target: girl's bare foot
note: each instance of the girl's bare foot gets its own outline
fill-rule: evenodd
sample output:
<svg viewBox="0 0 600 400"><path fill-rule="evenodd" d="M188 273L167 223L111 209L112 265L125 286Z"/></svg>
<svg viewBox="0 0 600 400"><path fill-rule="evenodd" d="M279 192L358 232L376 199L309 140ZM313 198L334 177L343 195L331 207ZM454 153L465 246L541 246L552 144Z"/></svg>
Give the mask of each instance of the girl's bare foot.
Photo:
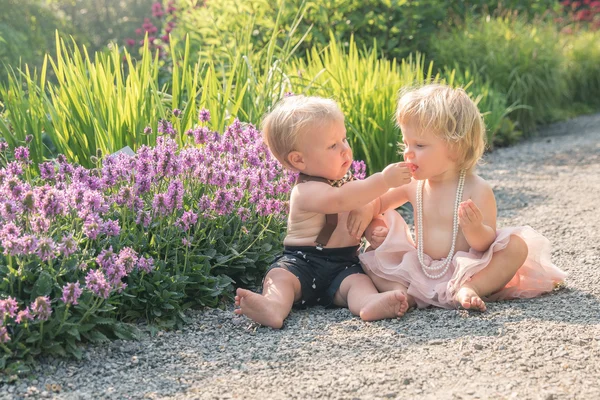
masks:
<svg viewBox="0 0 600 400"><path fill-rule="evenodd" d="M475 290L468 286L464 284L458 291L455 297L455 299L463 308L468 309L472 309L477 310L482 312L486 311L486 307L485 303L479 296Z"/></svg>
<svg viewBox="0 0 600 400"><path fill-rule="evenodd" d="M276 305L270 300L261 295L245 289L239 288L236 290L235 303L239 308L234 310L235 314L246 316L259 324L279 329L283 326L283 318L276 313Z"/></svg>
<svg viewBox="0 0 600 400"><path fill-rule="evenodd" d="M375 294L368 298L367 302L361 309L360 314L360 318L365 321L373 321L390 318L402 317L408 309L408 304L406 296L400 289L392 291Z"/></svg>

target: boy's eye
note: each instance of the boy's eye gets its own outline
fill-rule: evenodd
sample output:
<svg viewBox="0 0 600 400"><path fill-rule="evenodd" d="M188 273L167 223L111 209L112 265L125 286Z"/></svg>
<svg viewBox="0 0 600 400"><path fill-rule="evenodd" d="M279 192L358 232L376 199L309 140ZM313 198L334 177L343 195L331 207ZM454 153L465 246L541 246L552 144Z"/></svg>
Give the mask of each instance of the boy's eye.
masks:
<svg viewBox="0 0 600 400"><path fill-rule="evenodd" d="M335 148L336 146L335 142L334 144L333 144L330 146L328 147L331 149Z"/></svg>

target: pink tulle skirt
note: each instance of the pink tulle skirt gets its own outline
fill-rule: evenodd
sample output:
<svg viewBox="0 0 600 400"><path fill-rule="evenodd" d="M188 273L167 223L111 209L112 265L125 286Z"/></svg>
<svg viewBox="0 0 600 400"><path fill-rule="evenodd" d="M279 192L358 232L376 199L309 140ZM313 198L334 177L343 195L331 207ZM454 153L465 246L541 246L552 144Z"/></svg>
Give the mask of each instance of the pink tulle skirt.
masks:
<svg viewBox="0 0 600 400"><path fill-rule="evenodd" d="M432 305L445 308L456 308L454 296L460 287L489 264L494 253L503 249L507 246L511 235L516 235L523 239L528 247L528 257L512 279L504 288L482 299L486 301L494 301L518 298L531 298L550 291L566 277L566 273L551 263L550 256L551 252L549 240L528 226L503 228L498 230L496 239L485 253L472 250L456 252L446 274L438 279L428 278L423 272L418 259L416 247L407 225L401 216L395 211L385 212L384 219L389 229L389 233L382 245L375 250L366 252L360 255L363 268L384 279L401 283L408 288L408 294L412 296L420 308ZM445 260L433 260L425 254L423 259L427 265L441 263Z"/></svg>

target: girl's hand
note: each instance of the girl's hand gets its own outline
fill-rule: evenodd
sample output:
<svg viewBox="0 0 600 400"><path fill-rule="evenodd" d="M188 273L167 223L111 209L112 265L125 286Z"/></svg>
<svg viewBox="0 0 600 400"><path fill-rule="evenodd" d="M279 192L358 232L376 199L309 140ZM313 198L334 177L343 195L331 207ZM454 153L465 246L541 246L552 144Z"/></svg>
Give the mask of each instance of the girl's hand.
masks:
<svg viewBox="0 0 600 400"><path fill-rule="evenodd" d="M379 226L375 228L374 228L371 234L369 239L368 239L372 249L376 249L383 243L389 232L389 229L385 226Z"/></svg>
<svg viewBox="0 0 600 400"><path fill-rule="evenodd" d="M483 214L474 202L470 199L460 203L458 211L459 223L460 227L464 230L469 229L476 228L480 227L483 223Z"/></svg>

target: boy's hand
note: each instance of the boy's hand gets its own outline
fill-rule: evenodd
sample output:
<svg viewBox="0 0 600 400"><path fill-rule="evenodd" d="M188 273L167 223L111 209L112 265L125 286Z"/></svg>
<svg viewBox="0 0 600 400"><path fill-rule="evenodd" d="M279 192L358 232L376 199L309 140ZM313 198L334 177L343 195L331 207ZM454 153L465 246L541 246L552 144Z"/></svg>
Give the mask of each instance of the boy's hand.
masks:
<svg viewBox="0 0 600 400"><path fill-rule="evenodd" d="M460 226L463 230L467 230L480 227L483 223L483 214L474 202L470 199L460 203L458 211L459 223Z"/></svg>
<svg viewBox="0 0 600 400"><path fill-rule="evenodd" d="M383 177L386 184L389 188L393 188L407 184L411 182L412 171L408 164L404 162L400 162L398 163L390 164L382 171Z"/></svg>
<svg viewBox="0 0 600 400"><path fill-rule="evenodd" d="M373 207L372 203L371 203L359 208L351 211L348 216L347 223L347 229L350 235L358 239L360 239L368 225L371 221L373 217Z"/></svg>
<svg viewBox="0 0 600 400"><path fill-rule="evenodd" d="M371 234L371 237L369 241L370 244L372 249L376 249L383 243L389 232L389 229L385 226L379 226L375 228L374 228Z"/></svg>

